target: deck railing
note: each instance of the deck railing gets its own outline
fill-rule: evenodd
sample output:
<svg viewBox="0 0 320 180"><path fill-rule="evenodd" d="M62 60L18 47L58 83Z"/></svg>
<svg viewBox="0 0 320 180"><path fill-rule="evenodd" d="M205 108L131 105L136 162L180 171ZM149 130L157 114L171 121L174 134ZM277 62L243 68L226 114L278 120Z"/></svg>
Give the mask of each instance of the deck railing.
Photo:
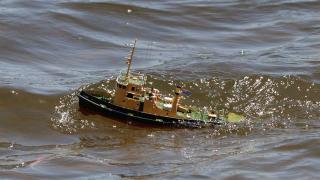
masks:
<svg viewBox="0 0 320 180"><path fill-rule="evenodd" d="M146 83L147 77L143 74L135 72L130 72L128 77L126 77L126 72L120 71L120 72L116 80L118 84L119 83L124 85L128 85L128 83L136 84L138 85L142 85Z"/></svg>

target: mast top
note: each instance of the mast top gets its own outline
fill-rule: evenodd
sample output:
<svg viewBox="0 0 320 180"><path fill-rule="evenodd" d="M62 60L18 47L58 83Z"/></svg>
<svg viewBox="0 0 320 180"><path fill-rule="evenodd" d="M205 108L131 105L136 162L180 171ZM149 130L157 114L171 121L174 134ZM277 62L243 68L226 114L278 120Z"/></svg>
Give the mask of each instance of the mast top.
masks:
<svg viewBox="0 0 320 180"><path fill-rule="evenodd" d="M131 48L130 54L128 55L127 62L128 66L126 74L126 79L130 78L129 77L131 65L135 49L137 39L135 39L133 46Z"/></svg>

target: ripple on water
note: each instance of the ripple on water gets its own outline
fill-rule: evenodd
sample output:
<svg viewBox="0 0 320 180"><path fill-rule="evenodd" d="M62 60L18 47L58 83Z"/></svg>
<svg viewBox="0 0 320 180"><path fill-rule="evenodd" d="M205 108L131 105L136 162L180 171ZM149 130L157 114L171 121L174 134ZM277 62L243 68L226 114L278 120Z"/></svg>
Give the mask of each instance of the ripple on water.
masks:
<svg viewBox="0 0 320 180"><path fill-rule="evenodd" d="M200 0L196 1L111 1L106 2L81 0L73 1L16 1L0 1L0 85L14 88L0 88L0 177L6 179L77 179L166 178L269 179L319 179L319 119L320 115L319 82L320 77L319 60L319 37L320 31L319 12L320 2L311 0L217 1ZM133 126L91 113L79 111L77 96L79 89L94 88L113 91L114 78L104 81L100 81L113 75L125 66L123 58L129 50L124 44L139 38L133 67L146 74L163 93L171 96L176 83L193 92L191 98L182 100L187 104L219 110L231 111L246 115L247 120L240 124L232 124L215 128L189 129L175 129ZM64 95L51 95L63 91ZM29 94L21 89L33 92Z"/></svg>

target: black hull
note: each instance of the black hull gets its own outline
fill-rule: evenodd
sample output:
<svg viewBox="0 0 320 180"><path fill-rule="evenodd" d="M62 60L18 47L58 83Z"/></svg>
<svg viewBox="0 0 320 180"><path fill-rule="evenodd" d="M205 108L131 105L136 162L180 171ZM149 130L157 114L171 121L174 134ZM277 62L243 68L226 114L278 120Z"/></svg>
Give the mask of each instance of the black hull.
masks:
<svg viewBox="0 0 320 180"><path fill-rule="evenodd" d="M199 120L184 120L175 118L160 116L149 114L142 112L120 107L112 104L109 100L100 99L83 91L82 90L78 96L79 98L79 105L82 109L82 107L89 108L92 110L99 112L108 117L114 117L118 119L140 124L141 123L149 125L159 126L178 127L195 127L193 128L199 127L212 126L221 124L223 121L220 119L216 119L212 121L206 122Z"/></svg>

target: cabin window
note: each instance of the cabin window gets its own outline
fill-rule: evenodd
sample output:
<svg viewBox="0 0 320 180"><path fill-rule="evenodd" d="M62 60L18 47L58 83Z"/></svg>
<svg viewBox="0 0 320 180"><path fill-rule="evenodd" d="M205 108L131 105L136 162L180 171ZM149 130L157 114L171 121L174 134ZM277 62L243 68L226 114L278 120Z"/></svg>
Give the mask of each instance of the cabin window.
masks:
<svg viewBox="0 0 320 180"><path fill-rule="evenodd" d="M132 87L131 90L134 91L135 91L135 87Z"/></svg>
<svg viewBox="0 0 320 180"><path fill-rule="evenodd" d="M120 84L118 84L118 87L122 89L124 89L125 86L124 86Z"/></svg>
<svg viewBox="0 0 320 180"><path fill-rule="evenodd" d="M132 93L128 93L127 96L129 98L133 98L133 94Z"/></svg>

